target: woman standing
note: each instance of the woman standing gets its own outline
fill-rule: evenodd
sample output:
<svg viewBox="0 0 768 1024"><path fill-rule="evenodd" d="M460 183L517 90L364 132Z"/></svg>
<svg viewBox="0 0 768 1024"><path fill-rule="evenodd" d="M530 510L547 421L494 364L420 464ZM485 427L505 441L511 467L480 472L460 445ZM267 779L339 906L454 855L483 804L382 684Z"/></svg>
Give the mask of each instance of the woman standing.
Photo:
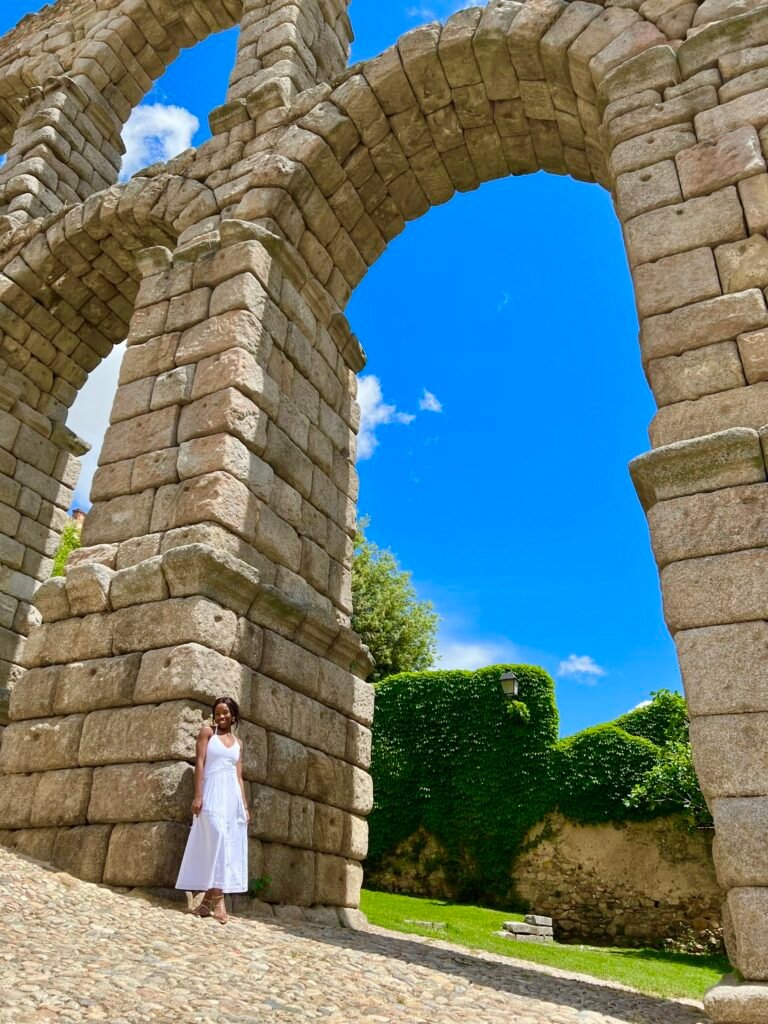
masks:
<svg viewBox="0 0 768 1024"><path fill-rule="evenodd" d="M213 707L214 727L203 725L197 737L195 775L195 794L192 804L193 822L175 888L206 893L196 913L203 918L212 915L223 924L228 920L223 894L243 892L248 888L247 871L248 857L247 828L250 817L247 807L242 774L242 742L232 731L239 721L240 714L237 702L229 696L215 700Z"/></svg>

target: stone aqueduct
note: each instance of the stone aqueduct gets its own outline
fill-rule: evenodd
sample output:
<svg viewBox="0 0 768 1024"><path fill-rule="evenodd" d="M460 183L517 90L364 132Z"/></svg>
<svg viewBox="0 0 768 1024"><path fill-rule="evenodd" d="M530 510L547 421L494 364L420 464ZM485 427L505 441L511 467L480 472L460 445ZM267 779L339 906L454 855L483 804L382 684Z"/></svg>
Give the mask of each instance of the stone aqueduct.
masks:
<svg viewBox="0 0 768 1024"><path fill-rule="evenodd" d="M232 691L244 706L252 805L251 872L272 876L270 899L319 919L357 905L371 796L369 656L349 626L352 541L355 518L355 377L365 357L342 311L359 280L409 220L489 179L546 169L611 189L624 232L640 316L642 361L659 407L650 429L653 450L631 466L659 565L667 622L676 639L689 703L696 765L717 825L716 854L730 956L746 981L719 986L707 999L711 1015L728 1022L764 1020L768 1010L768 913L768 432L768 168L768 8L753 0L493 1L413 31L377 58L347 68L351 29L344 0L60 0L4 37L0 58L0 311L0 667L11 698L0 763L0 820L3 842L91 879L122 885L169 885L186 835L193 739L214 693ZM182 49L238 22L243 26L226 104L211 113L211 140L118 186L122 129L131 111ZM67 412L92 368L126 335L128 342L80 550L64 580L48 578L83 445L65 427Z"/></svg>

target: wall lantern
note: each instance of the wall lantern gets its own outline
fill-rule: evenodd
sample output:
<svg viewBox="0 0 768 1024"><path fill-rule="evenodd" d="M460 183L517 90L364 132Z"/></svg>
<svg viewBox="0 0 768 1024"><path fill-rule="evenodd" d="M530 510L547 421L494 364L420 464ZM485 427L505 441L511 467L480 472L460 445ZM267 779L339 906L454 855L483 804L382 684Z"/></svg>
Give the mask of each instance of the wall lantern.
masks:
<svg viewBox="0 0 768 1024"><path fill-rule="evenodd" d="M519 693L519 683L516 675L513 671L508 671L503 674L500 679L500 683L507 700L513 700L517 698Z"/></svg>

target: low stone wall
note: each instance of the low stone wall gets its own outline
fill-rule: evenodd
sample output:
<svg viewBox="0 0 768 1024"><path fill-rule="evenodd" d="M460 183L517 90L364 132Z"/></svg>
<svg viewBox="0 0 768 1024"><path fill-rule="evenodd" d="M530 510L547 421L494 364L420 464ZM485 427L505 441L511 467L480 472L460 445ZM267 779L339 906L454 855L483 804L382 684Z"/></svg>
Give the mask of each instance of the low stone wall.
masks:
<svg viewBox="0 0 768 1024"><path fill-rule="evenodd" d="M661 946L666 938L705 941L721 933L720 911L723 895L717 883L711 855L711 832L690 832L678 816L659 818L651 821L579 825L555 813L536 825L525 839L524 852L512 868L516 892L529 909L554 919L556 941L625 946ZM388 891L453 900L456 896L441 867L445 852L434 838L419 830L366 875L366 884Z"/></svg>
<svg viewBox="0 0 768 1024"><path fill-rule="evenodd" d="M540 913L554 917L557 941L576 941L624 946L659 945L666 939L719 931L722 898L711 859L711 832L690 832L676 816L649 821L580 825L553 814L536 826L527 839L528 850L516 862L514 872L518 894Z"/></svg>

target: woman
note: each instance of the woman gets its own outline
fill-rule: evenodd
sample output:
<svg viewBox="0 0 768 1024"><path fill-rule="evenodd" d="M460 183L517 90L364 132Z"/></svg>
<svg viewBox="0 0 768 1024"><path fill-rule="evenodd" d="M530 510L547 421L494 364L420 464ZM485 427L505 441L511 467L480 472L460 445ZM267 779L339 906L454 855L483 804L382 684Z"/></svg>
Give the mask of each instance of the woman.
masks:
<svg viewBox="0 0 768 1024"><path fill-rule="evenodd" d="M242 775L242 742L232 731L239 721L240 714L237 702L229 696L215 700L213 707L213 726L203 725L197 737L195 775L195 794L192 804L193 822L175 888L187 891L204 891L205 895L196 912L201 917L213 916L223 924L228 922L224 894L247 891L247 872L248 857L247 828L250 819Z"/></svg>

